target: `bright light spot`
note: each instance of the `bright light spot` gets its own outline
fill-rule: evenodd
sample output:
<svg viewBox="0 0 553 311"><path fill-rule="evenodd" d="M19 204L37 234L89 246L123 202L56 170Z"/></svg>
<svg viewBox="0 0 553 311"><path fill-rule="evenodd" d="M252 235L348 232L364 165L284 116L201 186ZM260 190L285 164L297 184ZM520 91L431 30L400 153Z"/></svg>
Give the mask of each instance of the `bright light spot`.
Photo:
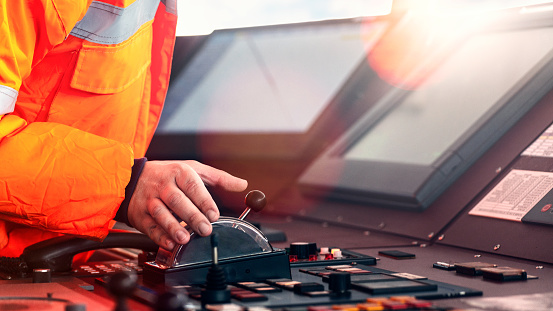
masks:
<svg viewBox="0 0 553 311"><path fill-rule="evenodd" d="M446 16L457 15L463 15L481 13L511 8L529 6L533 5L553 2L552 0L420 0L418 1L398 1L396 6L400 6L404 9L415 12Z"/></svg>
<svg viewBox="0 0 553 311"><path fill-rule="evenodd" d="M387 15L390 11L392 6L392 0L212 0L204 1L178 0L178 7L179 21L177 27L177 35L199 35L208 34L217 29L237 28L257 26L283 24L334 19L340 19L367 16Z"/></svg>

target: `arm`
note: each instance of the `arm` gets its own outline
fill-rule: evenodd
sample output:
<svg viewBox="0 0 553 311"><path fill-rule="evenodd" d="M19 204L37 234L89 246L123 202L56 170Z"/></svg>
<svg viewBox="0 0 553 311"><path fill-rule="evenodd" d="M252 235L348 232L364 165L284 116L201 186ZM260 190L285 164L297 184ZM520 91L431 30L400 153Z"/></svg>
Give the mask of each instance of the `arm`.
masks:
<svg viewBox="0 0 553 311"><path fill-rule="evenodd" d="M61 233L87 236L98 239L104 238L108 231L108 226L124 196L124 189L130 177L133 154L130 146L125 145L62 125L51 123L33 123L27 126L16 128L15 135L4 136L0 142L0 158L3 164L0 170L0 215L3 220ZM7 123L17 123L18 117L4 116L0 122L5 128Z"/></svg>
<svg viewBox="0 0 553 311"><path fill-rule="evenodd" d="M0 171L0 218L10 222L32 226L50 231L88 236L99 239L106 235L108 225L124 195L124 189L130 175L133 153L128 145L84 132L61 124L42 122L28 124L19 114L16 101L19 89L25 78L29 76L35 65L55 46L63 41L73 26L85 13L90 0L78 1L46 0L22 1L0 0L0 14L6 18L0 26L0 37L2 41L0 53L0 157L2 164ZM0 246L6 243L6 232L0 232Z"/></svg>

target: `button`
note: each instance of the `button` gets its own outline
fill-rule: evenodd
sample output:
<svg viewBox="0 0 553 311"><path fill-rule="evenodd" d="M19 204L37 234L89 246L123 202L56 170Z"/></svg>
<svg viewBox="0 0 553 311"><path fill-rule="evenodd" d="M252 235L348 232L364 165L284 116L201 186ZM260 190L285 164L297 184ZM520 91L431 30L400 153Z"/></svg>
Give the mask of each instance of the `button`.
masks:
<svg viewBox="0 0 553 311"><path fill-rule="evenodd" d="M324 286L322 284L314 282L307 282L303 283L295 284L293 288L295 293L300 293L313 292L322 291L324 290Z"/></svg>
<svg viewBox="0 0 553 311"><path fill-rule="evenodd" d="M353 268L353 266L349 265L334 265L332 266L327 266L326 269L329 270L333 270L344 269Z"/></svg>
<svg viewBox="0 0 553 311"><path fill-rule="evenodd" d="M262 293L269 293L282 292L282 289L274 287L268 286L266 287L260 287L251 289L255 292Z"/></svg>
<svg viewBox="0 0 553 311"><path fill-rule="evenodd" d="M295 285L300 284L302 283L298 281L283 281L281 282L276 282L275 285L281 287L291 290L293 290Z"/></svg>
<svg viewBox="0 0 553 311"><path fill-rule="evenodd" d="M348 311L358 311L357 306L353 305L333 305L332 308L333 310Z"/></svg>
<svg viewBox="0 0 553 311"><path fill-rule="evenodd" d="M334 259L339 259L343 258L342 251L340 249L336 248L335 248L331 250L331 253Z"/></svg>
<svg viewBox="0 0 553 311"><path fill-rule="evenodd" d="M361 303L357 305L357 308L362 311L379 311L384 310L384 306L380 305L382 304L374 303Z"/></svg>
<svg viewBox="0 0 553 311"><path fill-rule="evenodd" d="M238 300L245 302L261 301L265 301L269 299L265 296L261 294L252 292L240 292L238 293L233 295L232 297Z"/></svg>

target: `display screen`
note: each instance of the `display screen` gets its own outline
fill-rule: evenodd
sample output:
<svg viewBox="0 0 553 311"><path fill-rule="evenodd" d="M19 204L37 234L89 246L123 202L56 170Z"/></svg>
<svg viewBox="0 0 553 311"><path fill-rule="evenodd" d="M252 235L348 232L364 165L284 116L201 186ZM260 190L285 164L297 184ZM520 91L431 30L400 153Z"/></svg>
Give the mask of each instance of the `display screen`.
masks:
<svg viewBox="0 0 553 311"><path fill-rule="evenodd" d="M366 56L367 52L383 33L386 25L382 23L345 22L314 25L305 24L217 31L210 35L200 50L179 75L173 79L167 96L166 105L157 133L300 133L309 129L327 105Z"/></svg>
<svg viewBox="0 0 553 311"><path fill-rule="evenodd" d="M552 88L553 27L510 29L473 33L460 42L417 89L409 91L394 90L375 105L378 109L369 110L349 131L318 158L311 165L301 177L299 182L303 189L310 191L314 190L336 198L407 208L425 209L458 178Z"/></svg>
<svg viewBox="0 0 553 311"><path fill-rule="evenodd" d="M553 49L553 28L540 28L538 29L482 34L473 36L439 67L425 84L415 91L410 93L401 103L375 124L345 153L345 158L351 160L363 160L426 165L430 165L446 152L462 136L475 130L474 126L486 120L499 108L497 104L534 67Z"/></svg>

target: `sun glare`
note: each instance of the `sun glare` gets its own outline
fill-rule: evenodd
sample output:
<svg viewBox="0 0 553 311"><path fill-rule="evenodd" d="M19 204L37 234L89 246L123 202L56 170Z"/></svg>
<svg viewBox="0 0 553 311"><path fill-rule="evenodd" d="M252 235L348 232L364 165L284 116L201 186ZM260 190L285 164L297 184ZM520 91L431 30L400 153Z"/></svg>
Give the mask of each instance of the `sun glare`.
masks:
<svg viewBox="0 0 553 311"><path fill-rule="evenodd" d="M181 36L190 35L201 35L208 34L217 29L235 28L293 23L334 19L351 18L365 16L376 16L389 14L392 6L392 0L262 0L219 0L201 1L179 0L178 5L179 22L177 27L177 35Z"/></svg>

